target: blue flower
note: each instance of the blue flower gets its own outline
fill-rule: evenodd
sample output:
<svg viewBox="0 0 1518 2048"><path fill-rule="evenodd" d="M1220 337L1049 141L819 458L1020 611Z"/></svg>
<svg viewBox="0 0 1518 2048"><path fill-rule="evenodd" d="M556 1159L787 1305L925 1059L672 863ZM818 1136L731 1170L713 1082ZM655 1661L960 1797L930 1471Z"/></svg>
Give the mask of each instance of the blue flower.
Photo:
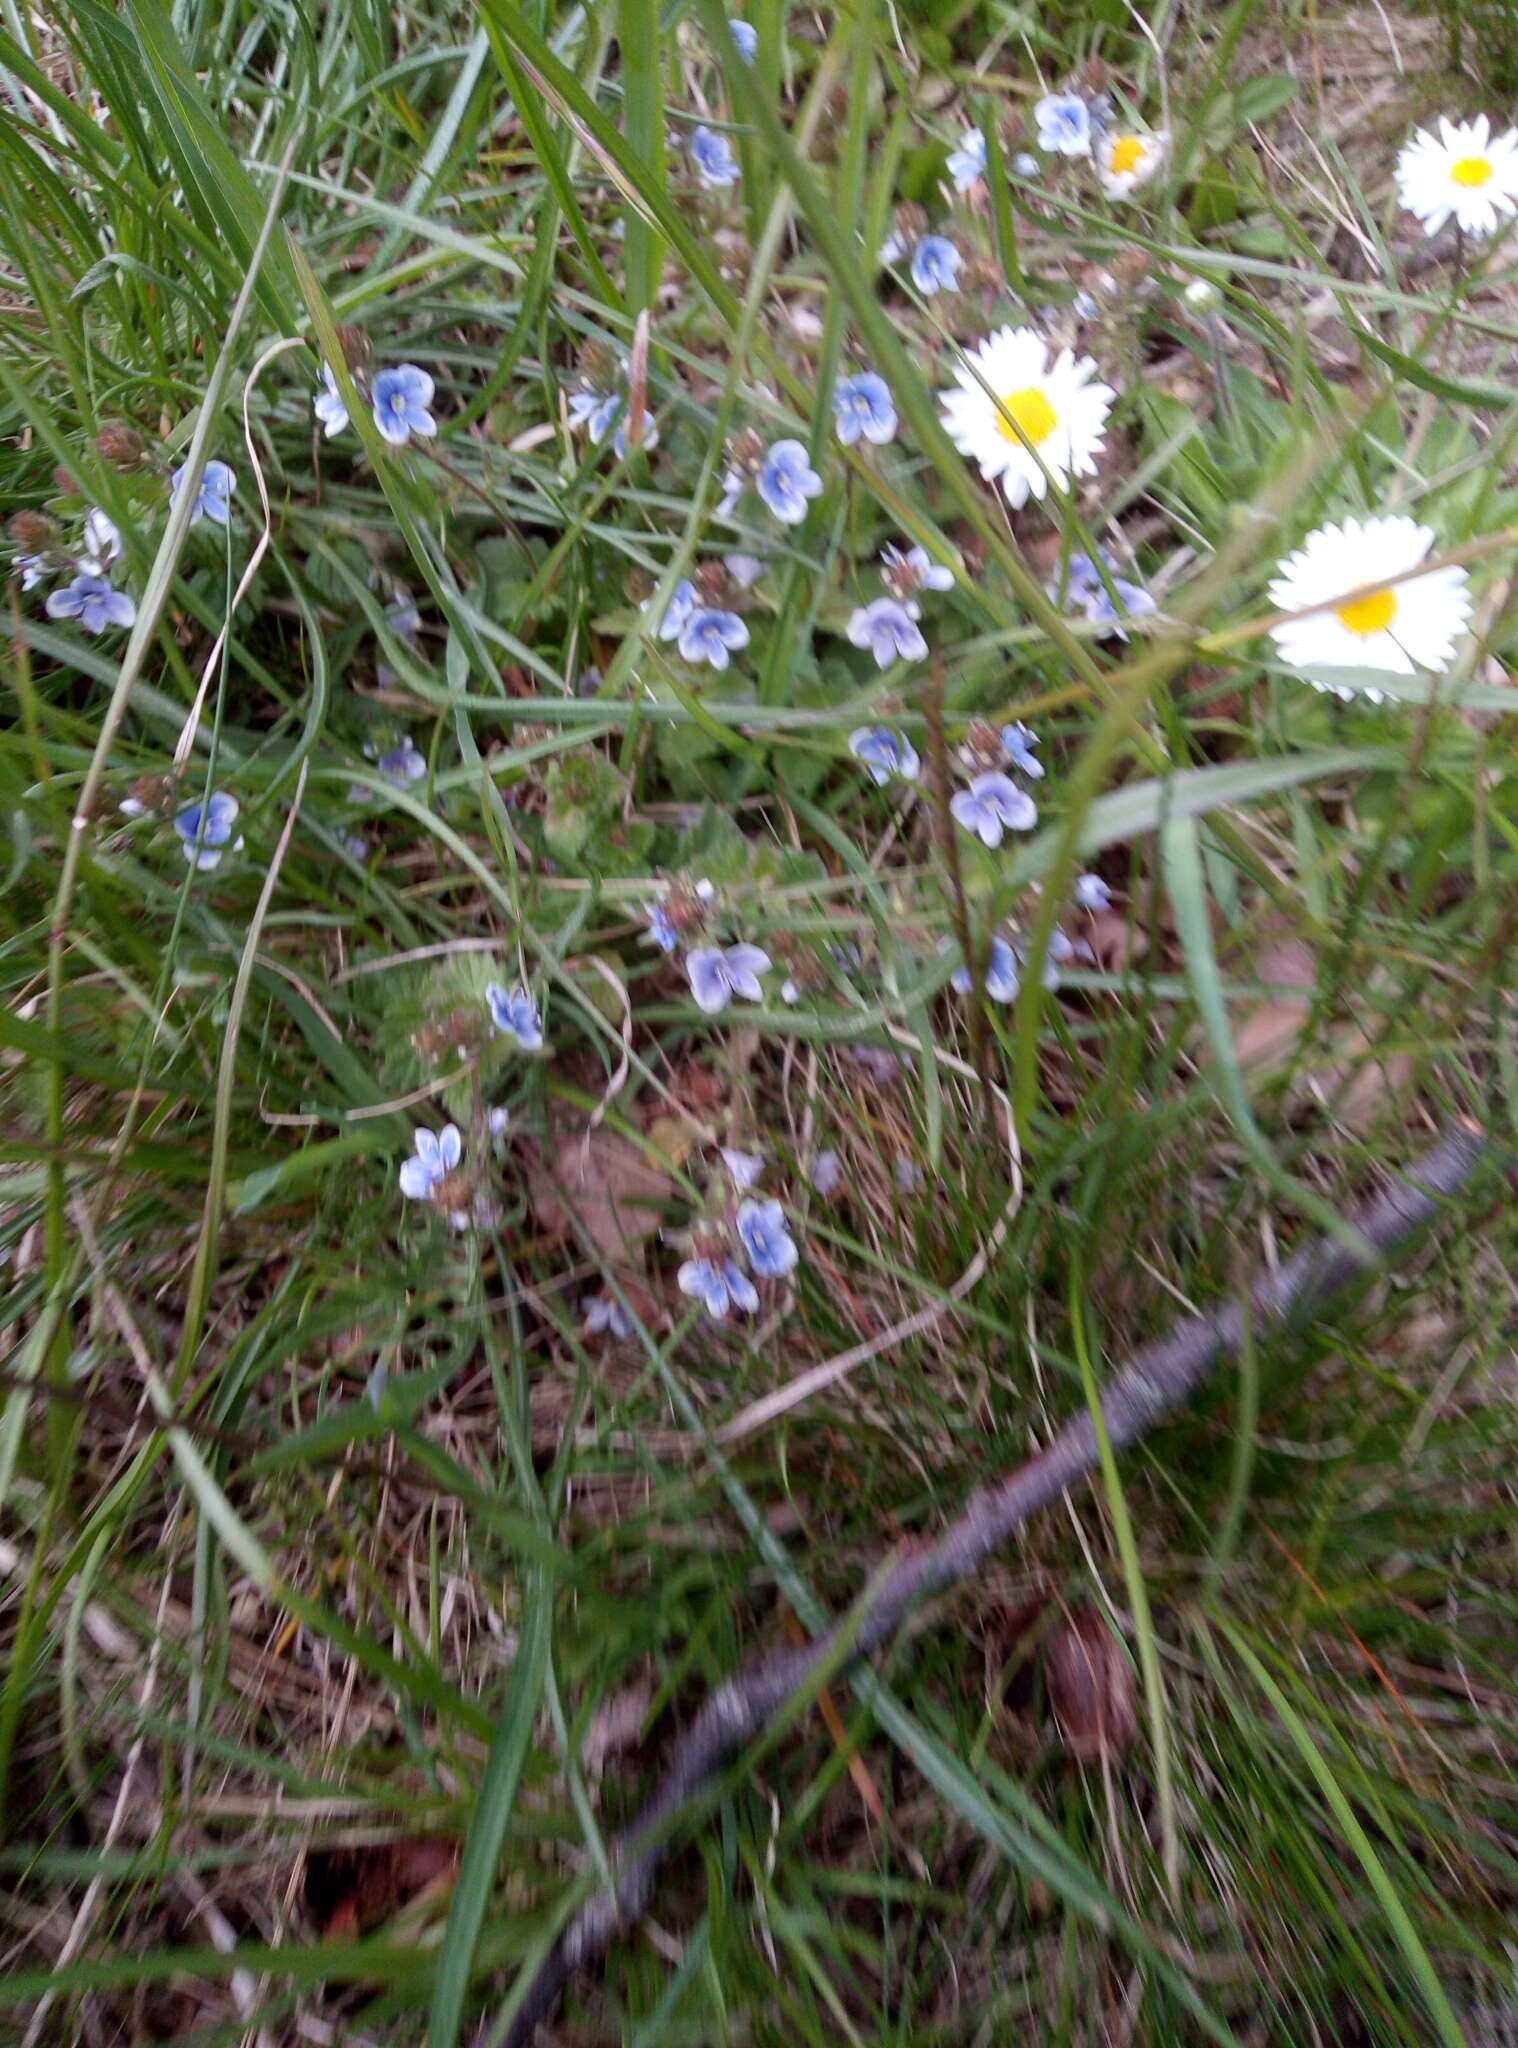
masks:
<svg viewBox="0 0 1518 2048"><path fill-rule="evenodd" d="M751 24L736 18L729 21L729 30L733 43L744 62L751 64L756 60L758 46L758 32Z"/></svg>
<svg viewBox="0 0 1518 2048"><path fill-rule="evenodd" d="M678 634L678 651L683 659L695 665L706 662L719 671L726 670L729 664L729 651L744 648L750 640L747 626L738 614L716 607L697 607L690 612Z"/></svg>
<svg viewBox="0 0 1518 2048"><path fill-rule="evenodd" d="M371 401L375 424L382 437L394 446L404 446L412 435L427 439L437 434L437 423L430 410L436 388L432 376L413 363L380 370L373 378Z"/></svg>
<svg viewBox="0 0 1518 2048"><path fill-rule="evenodd" d="M1080 907L1095 912L1105 911L1111 908L1111 894L1108 884L1096 873L1083 873L1077 878L1074 889L1075 900Z"/></svg>
<svg viewBox="0 0 1518 2048"><path fill-rule="evenodd" d="M238 852L245 844L241 836L231 840L239 810L237 800L226 792L214 792L202 803L197 801L179 811L173 821L175 831L180 837L185 858L201 871L216 869L225 851Z"/></svg>
<svg viewBox="0 0 1518 2048"><path fill-rule="evenodd" d="M83 535L83 551L80 566L87 574L108 575L111 566L121 557L123 546L119 528L99 506L91 508L85 519Z"/></svg>
<svg viewBox="0 0 1518 2048"><path fill-rule="evenodd" d="M844 1173L840 1157L836 1149L828 1148L818 1153L812 1169L811 1182L816 1194L827 1200L843 1183Z"/></svg>
<svg viewBox="0 0 1518 2048"><path fill-rule="evenodd" d="M928 654L927 644L916 623L918 607L888 597L875 600L853 613L847 625L847 638L854 647L871 650L879 668L886 669L897 659L920 660Z"/></svg>
<svg viewBox="0 0 1518 2048"><path fill-rule="evenodd" d="M893 439L897 430L897 413L890 390L884 379L874 372L865 371L841 380L836 387L833 400L838 439L846 447L854 444L862 437L874 445L884 445Z"/></svg>
<svg viewBox="0 0 1518 2048"><path fill-rule="evenodd" d="M1098 548L1101 569L1088 553L1077 551L1070 559L1064 593L1057 580L1049 586L1051 596L1059 600L1062 594L1071 609L1082 612L1090 623L1108 628L1109 635L1127 640L1123 619L1152 615L1156 609L1155 601L1145 589L1113 573L1113 557L1106 548ZM1108 579L1104 583L1101 570L1106 569Z"/></svg>
<svg viewBox="0 0 1518 2048"><path fill-rule="evenodd" d="M701 125L694 132L689 145L690 153L702 185L710 189L725 188L736 183L740 176L740 169L727 138Z"/></svg>
<svg viewBox="0 0 1518 2048"><path fill-rule="evenodd" d="M806 519L809 500L819 495L823 487L820 476L811 468L805 447L798 439L781 439L770 447L755 479L756 489L771 513L784 524L799 524Z"/></svg>
<svg viewBox="0 0 1518 2048"><path fill-rule="evenodd" d="M764 992L759 976L771 967L770 957L757 946L739 943L726 948L716 947L699 949L687 956L686 967L688 979L696 1004L705 1014L712 1015L722 1012L734 997L756 1002L763 1000Z"/></svg>
<svg viewBox="0 0 1518 2048"><path fill-rule="evenodd" d="M1077 95L1052 95L1039 100L1034 109L1039 144L1043 149L1069 157L1089 156L1091 152L1091 118L1087 103Z"/></svg>
<svg viewBox="0 0 1518 2048"><path fill-rule="evenodd" d="M225 527L228 523L230 514L230 499L236 488L236 478L230 466L213 458L205 464L191 518L192 525L205 518ZM183 486L189 464L181 464L171 475L170 502L172 507Z"/></svg>
<svg viewBox="0 0 1518 2048"><path fill-rule="evenodd" d="M798 1250L789 1233L783 1209L779 1201L748 1199L741 1203L737 1212L736 1227L753 1272L764 1278L782 1278L794 1270L798 1262Z"/></svg>
<svg viewBox="0 0 1518 2048"><path fill-rule="evenodd" d="M723 557L723 565L731 581L741 590L749 589L760 580L764 573L764 564L759 558L743 553L732 553Z"/></svg>
<svg viewBox="0 0 1518 2048"><path fill-rule="evenodd" d="M914 783L920 775L920 759L908 740L888 726L860 727L850 734L848 743L851 754L867 767L876 784L883 786L895 775Z"/></svg>
<svg viewBox="0 0 1518 2048"><path fill-rule="evenodd" d="M1006 1003L1016 999L1020 984L1017 959L1011 945L1002 937L992 937L990 944L984 986L988 996L996 1002ZM960 995L969 995L973 986L968 968L962 965L954 970L950 985Z"/></svg>
<svg viewBox="0 0 1518 2048"><path fill-rule="evenodd" d="M23 592L29 591L55 573L54 566L44 554L18 554L15 558L15 568L21 572L21 587Z"/></svg>
<svg viewBox="0 0 1518 2048"><path fill-rule="evenodd" d="M909 273L915 286L925 296L956 288L958 270L962 260L961 254L954 244L943 236L927 235L918 241L913 251Z"/></svg>
<svg viewBox="0 0 1518 2048"><path fill-rule="evenodd" d="M732 1259L699 1258L686 1261L678 1269L677 1282L682 1293L698 1301L714 1320L724 1320L731 1305L746 1314L756 1313L759 1306L758 1294L752 1283Z"/></svg>
<svg viewBox="0 0 1518 2048"><path fill-rule="evenodd" d="M421 629L421 615L415 602L403 587L397 586L394 594L384 608L384 617L389 631L406 645L415 645L419 638Z"/></svg>
<svg viewBox="0 0 1518 2048"><path fill-rule="evenodd" d="M344 431L349 426L349 415L330 364L323 362L323 388L318 390L313 399L313 411L323 430L324 438L331 438Z"/></svg>
<svg viewBox="0 0 1518 2048"><path fill-rule="evenodd" d="M1030 779L1042 779L1045 770L1033 751L1039 744L1038 735L1020 721L1001 727L1000 740L1011 764Z"/></svg>
<svg viewBox="0 0 1518 2048"><path fill-rule="evenodd" d="M721 1150L721 1156L736 1187L741 1193L745 1193L757 1183L764 1170L764 1162L760 1156L724 1146Z"/></svg>
<svg viewBox="0 0 1518 2048"><path fill-rule="evenodd" d="M130 627L136 619L135 604L129 595L114 590L103 576L80 573L68 585L50 592L46 600L46 614L53 619L76 619L89 634L98 635L113 627Z"/></svg>
<svg viewBox="0 0 1518 2048"><path fill-rule="evenodd" d="M958 792L951 800L950 809L957 822L965 829L976 834L988 848L999 846L1005 830L1029 831L1037 821L1037 810L1032 800L1002 772L988 772L975 777L967 790Z"/></svg>
<svg viewBox="0 0 1518 2048"><path fill-rule="evenodd" d="M683 579L674 587L657 631L657 637L662 641L677 640L696 607L696 592L694 584L690 579Z"/></svg>
<svg viewBox="0 0 1518 2048"><path fill-rule="evenodd" d="M1031 180L1039 174L1040 166L1037 158L1029 152L1020 152L1013 157L1011 167L1017 176Z"/></svg>
<svg viewBox="0 0 1518 2048"><path fill-rule="evenodd" d="M904 599L919 589L941 592L952 588L955 580L952 569L931 560L925 548L916 545L905 551L888 544L881 554L883 579L892 595Z"/></svg>
<svg viewBox="0 0 1518 2048"><path fill-rule="evenodd" d="M656 903L645 907L649 928L644 938L661 952L667 955L677 950L679 945L679 933L663 905Z"/></svg>
<svg viewBox="0 0 1518 2048"><path fill-rule="evenodd" d="M426 758L416 749L412 738L408 733L396 747L378 756L377 765L382 773L391 779L403 784L424 778L427 771Z"/></svg>
<svg viewBox="0 0 1518 2048"><path fill-rule="evenodd" d="M588 1333L594 1335L608 1334L614 1338L624 1340L634 1335L635 1325L621 1305L608 1291L591 1298L586 1306L585 1327Z"/></svg>
<svg viewBox="0 0 1518 2048"><path fill-rule="evenodd" d="M439 1135L420 1127L413 1129L413 1154L402 1163L398 1176L401 1193L409 1199L427 1199L447 1176L459 1166L462 1155L462 1141L458 1127L450 1122Z"/></svg>
<svg viewBox="0 0 1518 2048"><path fill-rule="evenodd" d="M513 991L506 990L501 984L493 982L486 985L485 998L492 1019L498 1030L517 1041L523 1051L539 1050L544 1044L540 1013L528 990L522 986Z"/></svg>
<svg viewBox="0 0 1518 2048"><path fill-rule="evenodd" d="M620 391L604 392L593 388L571 393L568 400L569 423L572 429L587 428L591 441L597 445L603 442L623 407L624 397Z"/></svg>
<svg viewBox="0 0 1518 2048"><path fill-rule="evenodd" d="M964 132L959 147L948 155L946 166L956 191L964 192L987 175L987 150L985 137L981 129L971 128Z"/></svg>

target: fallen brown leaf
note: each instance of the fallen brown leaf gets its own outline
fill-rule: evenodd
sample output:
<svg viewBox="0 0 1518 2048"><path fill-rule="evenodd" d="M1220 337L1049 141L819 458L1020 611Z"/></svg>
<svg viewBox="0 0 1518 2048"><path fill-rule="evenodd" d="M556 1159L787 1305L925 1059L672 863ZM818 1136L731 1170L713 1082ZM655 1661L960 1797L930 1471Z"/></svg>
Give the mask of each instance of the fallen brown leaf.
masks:
<svg viewBox="0 0 1518 2048"><path fill-rule="evenodd" d="M674 1188L671 1176L651 1161L637 1145L616 1132L600 1129L560 1136L549 1155L528 1165L528 1181L538 1225L548 1234L572 1231L571 1208L597 1249L613 1262L622 1262L634 1246L658 1229Z"/></svg>

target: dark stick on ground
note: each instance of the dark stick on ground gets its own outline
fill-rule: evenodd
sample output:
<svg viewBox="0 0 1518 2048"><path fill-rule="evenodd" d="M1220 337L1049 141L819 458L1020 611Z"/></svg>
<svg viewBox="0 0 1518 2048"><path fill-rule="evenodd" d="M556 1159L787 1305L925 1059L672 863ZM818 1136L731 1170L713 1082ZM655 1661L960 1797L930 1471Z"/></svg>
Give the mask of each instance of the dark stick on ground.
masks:
<svg viewBox="0 0 1518 2048"><path fill-rule="evenodd" d="M594 1896L565 1931L530 1986L504 2048L527 2048L536 2026L552 2012L572 1974L599 1956L645 1913L672 1823L738 1749L756 1737L796 1689L841 1646L836 1629L797 1649L775 1653L753 1662L711 1696L675 1749L659 1789L614 1847L617 1887ZM903 1559L887 1574L862 1617L854 1617L844 1669L883 1645L921 1602L961 1582L1034 1513L1052 1505L1099 1463L1094 1421L1084 1413L1065 1425L1046 1448L999 1483L979 1491L937 1543ZM1101 1404L1113 1450L1128 1447L1185 1400L1221 1361L1236 1354L1245 1325L1242 1308L1234 1304L1183 1323L1141 1351L1115 1376ZM1491 1146L1478 1130L1454 1130L1349 1219L1385 1259L1408 1243L1464 1184ZM1255 1283L1249 1315L1255 1344L1303 1321L1368 1268L1345 1245L1319 1239Z"/></svg>

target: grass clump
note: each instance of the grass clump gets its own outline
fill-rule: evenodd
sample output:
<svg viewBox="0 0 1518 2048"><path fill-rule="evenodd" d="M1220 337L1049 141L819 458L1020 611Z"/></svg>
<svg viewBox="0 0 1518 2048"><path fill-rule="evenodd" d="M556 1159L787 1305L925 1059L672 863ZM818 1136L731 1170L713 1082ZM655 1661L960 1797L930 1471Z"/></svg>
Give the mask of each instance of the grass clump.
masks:
<svg viewBox="0 0 1518 2048"><path fill-rule="evenodd" d="M503 2040L536 1961L592 1890L674 1731L751 1651L816 1633L1189 1305L1222 1303L1457 1118L1509 1144L1513 1125L1512 455L1506 146L1489 131L1405 172L1438 25L1428 15L1063 8L1032 22L978 11L532 10L485 0L479 16L131 0L2 29L0 475L12 546L0 803L5 815L1 1740L8 2022L23 2040ZM835 1674L680 1820L654 1917L570 1986L566 2025L608 2040L1497 2040L1513 2020L1512 1221L1486 1182L1424 1249L1334 1315L1261 1350L932 1611L853 1701Z"/></svg>

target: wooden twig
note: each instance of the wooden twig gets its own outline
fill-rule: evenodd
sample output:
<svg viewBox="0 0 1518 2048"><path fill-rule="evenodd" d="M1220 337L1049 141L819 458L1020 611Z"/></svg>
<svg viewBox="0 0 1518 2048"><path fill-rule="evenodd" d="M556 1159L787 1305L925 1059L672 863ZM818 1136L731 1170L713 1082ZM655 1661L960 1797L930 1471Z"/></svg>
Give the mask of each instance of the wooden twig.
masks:
<svg viewBox="0 0 1518 2048"><path fill-rule="evenodd" d="M675 1748L659 1789L615 1845L616 1888L593 1897L561 1936L529 1987L504 2048L526 2048L537 2025L553 2011L571 1975L597 1957L645 1912L672 1825L737 1750L752 1740L826 1659L841 1657L844 1671L886 1643L919 1604L964 1580L1034 1514L1056 1502L1099 1464L1095 1422L1088 1411L1069 1420L1047 1447L1003 1480L978 1492L938 1542L902 1559L887 1573L864 1612L799 1649L780 1650L753 1662L713 1693ZM1113 1450L1129 1447L1192 1393L1220 1361L1237 1353L1244 1328L1244 1310L1235 1304L1180 1322L1168 1335L1144 1347L1112 1380L1101 1405ZM1459 1126L1349 1219L1362 1237L1386 1259L1429 1224L1493 1148L1477 1128ZM1248 1324L1255 1347L1307 1318L1355 1278L1373 1270L1342 1242L1315 1239L1253 1286Z"/></svg>

